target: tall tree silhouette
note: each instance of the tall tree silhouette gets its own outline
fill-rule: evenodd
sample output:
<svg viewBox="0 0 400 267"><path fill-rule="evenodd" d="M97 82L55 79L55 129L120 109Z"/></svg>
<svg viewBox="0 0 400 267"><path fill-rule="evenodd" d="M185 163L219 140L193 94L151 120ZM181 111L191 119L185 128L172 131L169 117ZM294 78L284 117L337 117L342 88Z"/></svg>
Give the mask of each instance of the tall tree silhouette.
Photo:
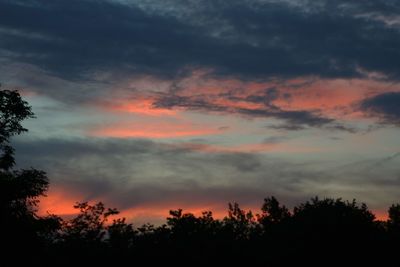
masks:
<svg viewBox="0 0 400 267"><path fill-rule="evenodd" d="M18 135L22 133L28 131L20 124L24 119L35 117L30 107L27 102L22 99L18 91L0 90L0 148L1 152L0 161L0 171L4 172L9 170L13 167L15 163L14 156L14 150L10 144L10 138L15 135Z"/></svg>
<svg viewBox="0 0 400 267"><path fill-rule="evenodd" d="M1 216L0 223L0 229L2 229L2 239L5 243L8 249L18 248L18 250L30 251L41 248L43 242L43 238L48 236L54 229L58 227L58 218L54 216L50 216L47 218L40 218L36 213L37 211L38 197L43 196L48 188L49 183L45 172L36 169L20 170L14 170L15 162L14 149L11 145L11 138L22 133L28 131L21 124L22 120L35 117L28 103L22 99L18 91L4 90L0 90L0 212Z"/></svg>

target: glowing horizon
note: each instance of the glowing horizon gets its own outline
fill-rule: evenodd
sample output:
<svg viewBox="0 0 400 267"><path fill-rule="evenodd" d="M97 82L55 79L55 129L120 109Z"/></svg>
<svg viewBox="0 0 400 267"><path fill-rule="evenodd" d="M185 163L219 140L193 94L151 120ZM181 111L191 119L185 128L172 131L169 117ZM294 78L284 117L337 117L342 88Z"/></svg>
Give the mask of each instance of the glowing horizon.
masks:
<svg viewBox="0 0 400 267"><path fill-rule="evenodd" d="M136 213L159 220L170 204L197 212L203 208L214 208L219 215L226 203L236 201L244 207L257 208L264 197L275 195L281 202L292 207L315 196L354 199L364 202L383 219L384 210L400 200L400 140L400 71L399 67L400 25L397 21L400 4L382 1L372 5L357 1L336 4L329 1L277 1L273 0L235 1L229 4L171 0L167 2L155 1L77 0L63 1L27 0L21 1L0 1L0 8L6 15L0 17L0 80L3 88L19 90L38 118L23 122L29 132L13 139L18 169L34 167L46 171L50 179L49 198L43 200L40 211L71 215L73 202L81 200L101 201L122 211L125 216L134 218Z"/></svg>

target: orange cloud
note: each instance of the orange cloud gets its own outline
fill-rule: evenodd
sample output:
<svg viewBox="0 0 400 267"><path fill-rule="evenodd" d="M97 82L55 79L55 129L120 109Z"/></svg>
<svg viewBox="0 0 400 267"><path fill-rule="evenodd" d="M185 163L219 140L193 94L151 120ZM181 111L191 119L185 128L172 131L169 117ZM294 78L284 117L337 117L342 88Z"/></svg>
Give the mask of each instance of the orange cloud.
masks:
<svg viewBox="0 0 400 267"><path fill-rule="evenodd" d="M344 118L352 119L356 115L361 115L354 111L355 105L366 97L370 97L374 95L389 91L400 91L400 86L394 85L388 82L369 79L316 79L312 80L308 79L294 79L283 82L281 81L257 82L243 82L236 80L213 80L200 84L206 87L200 87L198 83L194 86L190 87L182 92L182 95L202 98L216 105L234 109L259 109L265 108L264 103L253 103L245 98L257 96L266 100L265 92L272 89L277 90L278 94L277 99L268 99L269 103L284 110L296 111L301 110L320 110L326 116L343 119Z"/></svg>
<svg viewBox="0 0 400 267"><path fill-rule="evenodd" d="M280 90L280 94L287 94L291 96L287 98L281 97L274 101L274 104L285 110L321 110L324 114L329 116L343 119L343 116L348 119L353 118L357 114L354 110L356 104L368 96L375 95L387 91L400 91L400 87L396 87L388 83L379 81L356 79L351 80L337 79L331 80L318 80L309 85L295 89L291 88L284 88Z"/></svg>
<svg viewBox="0 0 400 267"><path fill-rule="evenodd" d="M207 77L207 71L197 71L191 76L177 81L176 90L170 93L177 96L178 102L176 107L168 108L156 108L155 104L163 95L168 96L167 92L174 84L166 85L164 81L146 79L141 83L135 84L134 88L152 88L163 87L164 92L147 90L142 91L116 90L115 99L93 103L115 121L105 125L92 127L86 131L89 136L104 137L129 138L173 138L222 134L217 126L200 125L195 123L195 118L184 111L188 109L197 109L207 111L219 110L236 115L242 115L251 114L251 110L255 110L255 114L262 114L262 110L274 112L273 106L285 111L307 111L314 112L323 117L350 122L361 122L368 117L361 111L357 111L357 106L363 99L389 91L400 91L400 86L380 80L366 79L321 79L301 78L284 81L280 80L258 81L251 82L232 79L218 79ZM193 145L199 150L211 152L217 151L238 152L259 152L276 151L299 152L315 152L314 148L305 147L299 148L290 147L280 144L246 144L227 147ZM187 108L184 103L179 107L179 96L188 99ZM272 96L268 96L268 92L272 92ZM192 121L182 121L188 118ZM164 85L157 86L158 82Z"/></svg>
<svg viewBox="0 0 400 267"><path fill-rule="evenodd" d="M107 111L124 113L133 113L150 116L169 116L178 114L175 110L155 108L153 106L154 99L147 97L142 97L138 96L137 98L129 100L116 100L112 102L105 101L96 103L96 105L106 110Z"/></svg>
<svg viewBox="0 0 400 267"><path fill-rule="evenodd" d="M231 108L240 109L252 109L256 110L257 109L261 109L265 108L265 105L262 103L254 103L243 100L235 100L235 101L227 99L221 98L216 98L212 103L219 106Z"/></svg>
<svg viewBox="0 0 400 267"><path fill-rule="evenodd" d="M89 135L99 137L133 138L172 138L192 136L200 136L216 134L221 134L223 130L216 128L206 127L202 125L199 125L187 123L168 123L157 121L151 123L147 122L148 123L129 124L119 123L108 126L96 128L89 131Z"/></svg>
<svg viewBox="0 0 400 267"><path fill-rule="evenodd" d="M301 78L284 81L276 80L271 80L267 82L246 82L233 79L211 79L197 74L183 81L183 89L177 92L177 95L205 101L209 104L226 108L227 110L244 109L254 110L259 109L264 109L266 105L262 102L255 102L249 101L248 97L259 97L260 100L265 99L271 104L284 110L294 111L307 110L312 111L319 110L324 116L344 120L358 119L364 114L356 111L356 105L364 98L391 91L400 91L400 86L382 80L370 79L321 79ZM266 93L272 89L278 92L276 99L267 99Z"/></svg>

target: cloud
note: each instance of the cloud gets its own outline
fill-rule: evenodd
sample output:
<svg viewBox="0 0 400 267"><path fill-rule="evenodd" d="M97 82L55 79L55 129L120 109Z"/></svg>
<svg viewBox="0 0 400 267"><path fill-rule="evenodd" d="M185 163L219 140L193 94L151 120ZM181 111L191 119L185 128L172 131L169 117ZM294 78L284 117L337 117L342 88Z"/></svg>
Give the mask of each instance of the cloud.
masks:
<svg viewBox="0 0 400 267"><path fill-rule="evenodd" d="M161 122L141 123L139 126L137 122L133 123L122 122L124 123L110 123L104 126L104 125L89 127L88 134L95 137L104 137L127 138L151 138L155 139L168 138L175 138L193 136L199 136L214 135L223 133L224 131L219 129L213 128L205 125L201 125L193 123L189 123Z"/></svg>
<svg viewBox="0 0 400 267"><path fill-rule="evenodd" d="M334 122L334 119L327 118L320 115L316 111L300 110L283 110L278 107L271 104L271 101L267 95L266 99L267 103L260 106L260 108L247 108L236 105L235 103L222 105L207 100L207 97L200 96L194 97L174 95L162 95L159 99L154 102L154 107L159 108L173 109L174 108L182 108L191 110L226 113L243 115L249 117L272 118L283 120L288 124L295 127L295 129L301 129L302 126L321 127ZM254 97L249 101L254 103ZM246 102L247 98L241 100Z"/></svg>
<svg viewBox="0 0 400 267"><path fill-rule="evenodd" d="M369 98L363 100L360 105L360 109L365 112L369 116L378 118L381 122L395 125L400 126L400 92L386 92L388 93L379 94Z"/></svg>
<svg viewBox="0 0 400 267"><path fill-rule="evenodd" d="M191 110L241 115L248 118L270 118L283 121L273 127L295 130L316 127L356 132L355 128L342 125L341 119L348 120L352 103L370 92L368 84L382 86L399 77L399 70L395 62L400 56L396 49L400 44L400 35L393 20L400 5L394 1L317 1L231 1L227 4L222 1L135 1L46 1L42 0L14 1L2 0L0 6L6 15L0 17L0 79L7 84L22 86L73 106L90 104L112 113L130 113L154 116L174 115L175 109Z"/></svg>
<svg viewBox="0 0 400 267"><path fill-rule="evenodd" d="M125 99L121 101L114 99L111 101L105 101L95 104L106 111L125 113L133 113L140 114L148 116L165 116L172 115L170 116L177 114L173 110L167 109L163 109L159 108L155 109L153 106L153 100L150 98L144 98L136 97L132 99Z"/></svg>
<svg viewBox="0 0 400 267"><path fill-rule="evenodd" d="M252 173L257 171L260 167L259 159L255 155L236 153L221 153L210 155L196 152L184 147L157 143L141 140L127 140L105 139L96 141L88 139L86 140L40 140L17 143L18 159L21 167L34 166L48 171L52 186L56 191L55 197L63 193L66 199L76 198L75 201L104 201L121 209L153 205L158 206L165 202L175 206L181 203L192 203L196 205L210 204L225 205L229 201L241 201L246 204L255 202L255 194L246 194L251 191L259 191L257 195L260 201L263 189L257 189L250 185L245 186L246 182L239 179L256 179ZM71 211L62 204L64 212ZM52 201L46 201L47 207L51 206ZM225 177L229 172L233 177ZM238 174L244 174L243 178Z"/></svg>
<svg viewBox="0 0 400 267"><path fill-rule="evenodd" d="M137 139L88 139L67 140L57 139L42 140L38 139L24 140L15 140L18 167L26 168L33 166L47 171L52 185L59 190L71 191L77 197L77 201L100 200L108 201L122 209L135 206L146 205L158 205L164 202L177 204L182 203L216 203L223 206L229 201L238 201L244 204L253 204L261 202L263 196L274 193L285 197L288 201L300 197L301 187L298 180L300 177L313 176L312 170L303 170L301 174L296 171L297 167L285 161L250 153L224 151L212 153L208 153L177 144L166 144Z"/></svg>
<svg viewBox="0 0 400 267"><path fill-rule="evenodd" d="M261 143L266 144L278 144L285 141L289 139L287 136L272 136L264 138L263 142Z"/></svg>
<svg viewBox="0 0 400 267"><path fill-rule="evenodd" d="M48 171L51 183L50 196L44 207L51 209L57 208L57 199L65 199L59 206L60 210L66 214L71 214L67 204L73 201L103 201L109 205L124 210L138 210L153 207L165 210L171 208L224 209L227 202L235 201L254 209L259 208L263 198L270 195L275 195L286 204L293 205L316 195L350 198L355 197L361 201L366 201L374 207L384 208L399 197L394 185L399 185L398 172L399 155L343 164L315 160L291 161L272 154L265 155L261 154L219 151L214 153L207 153L178 144L169 144L136 139L58 139L15 139L18 167L27 168L31 166Z"/></svg>
<svg viewBox="0 0 400 267"><path fill-rule="evenodd" d="M370 79L317 79L301 78L295 79L246 82L235 79L214 79L204 76L187 78L181 81L182 87L178 84L179 90L171 90L154 94L153 107L157 109L188 110L224 114L230 114L241 115L248 118L272 118L282 121L270 127L291 130L300 130L310 127L315 127L338 131L345 131L351 133L356 133L362 130L356 122L364 119L360 111L353 108L368 95L378 95L389 91L400 92L398 85L387 81Z"/></svg>
<svg viewBox="0 0 400 267"><path fill-rule="evenodd" d="M293 125L285 123L284 124L272 125L268 126L269 128L274 129L288 131L295 131L302 130L306 129L306 127L299 125Z"/></svg>
<svg viewBox="0 0 400 267"><path fill-rule="evenodd" d="M29 125L37 139L15 139L18 161L21 167L35 166L48 172L54 186L67 194L89 200L105 200L124 210L178 203L196 202L193 207L234 200L252 205L271 193L281 196L285 202L294 203L317 194L361 198L381 205L399 197L394 185L398 184L398 156L371 170L377 159L344 167L335 161L347 161L354 154L360 155L367 141L356 143L348 135L366 127L365 116L387 124L400 125L398 80L400 71L397 64L400 60L399 1L389 0L345 1L272 0L192 1L171 0L159 1L53 0L0 0L0 78L2 83L25 87L37 97L30 97L39 119ZM344 148L325 136L326 131L340 131L341 144L350 144ZM366 157L392 147L389 141L381 151L368 143ZM288 134L288 139L278 136L276 130L311 130ZM173 140L152 141L136 137L162 138L181 137ZM185 142L190 137L203 140Z"/></svg>
<svg viewBox="0 0 400 267"><path fill-rule="evenodd" d="M387 23L399 10L400 4L396 1L363 1L358 3L354 1L320 1L316 3L307 1L231 1L227 4L222 1L209 2L171 1L162 4L151 1L134 1L127 5L109 1L33 1L8 1L2 0L0 6L4 14L0 17L1 57L16 62L29 63L57 76L72 79L91 79L104 70L128 74L150 74L160 77L175 77L186 74L188 70L199 68L211 69L214 76L235 76L245 79L252 78L313 76L328 77L359 77L364 75L359 69L378 72L393 77L399 77L399 71L396 63L400 58L395 48L400 45L400 33Z"/></svg>

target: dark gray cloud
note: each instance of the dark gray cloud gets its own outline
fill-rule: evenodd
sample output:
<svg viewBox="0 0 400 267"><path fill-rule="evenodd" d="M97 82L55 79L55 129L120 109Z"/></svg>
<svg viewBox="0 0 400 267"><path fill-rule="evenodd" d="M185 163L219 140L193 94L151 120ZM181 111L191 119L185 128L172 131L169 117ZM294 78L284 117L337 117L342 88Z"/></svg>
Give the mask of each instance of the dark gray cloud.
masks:
<svg viewBox="0 0 400 267"><path fill-rule="evenodd" d="M294 204L316 195L351 198L355 197L361 201L367 200L376 207L387 205L399 197L397 187L400 183L398 173L399 155L351 163L347 165L333 165L318 161L292 162L269 155L242 153L203 153L178 144L167 144L141 140L109 139L51 139L47 140L18 138L14 140L19 167L27 168L31 166L48 171L52 186L60 186L74 195L81 195L85 197L76 201L100 199L111 205L121 209L138 206L172 203L171 208L178 208L179 203L190 205L212 204L223 205L230 201L237 201L242 204L256 206L261 204L263 196L276 195L286 203ZM358 186L362 183L363 187Z"/></svg>
<svg viewBox="0 0 400 267"><path fill-rule="evenodd" d="M214 75L233 75L243 78L264 78L272 76L288 77L307 75L327 77L354 77L362 75L359 69L382 72L389 76L398 77L400 73L397 64L400 58L400 33L391 21L400 10L399 1L237 1L167 1L162 3L139 1L126 5L109 1L72 0L68 1L57 0L53 1L36 0L20 1L0 0L0 57L32 64L58 76L70 79L88 78L92 72L117 70L121 73L144 73L167 77L185 74L185 70L196 68L212 68Z"/></svg>
<svg viewBox="0 0 400 267"><path fill-rule="evenodd" d="M207 101L207 96L193 96L195 97L163 94L159 94L159 99L153 103L155 108L165 108L169 109L178 108L184 108L190 110L195 110L213 112L217 112L230 113L253 117L276 118L284 121L289 125L291 129L296 130L302 129L304 126L321 127L329 125L333 123L335 119L328 118L320 115L318 111L299 110L297 111L284 110L270 103L276 98L276 90L269 90L263 102L265 107L256 109L233 107L220 105ZM244 98L235 97L235 101L242 101L253 102L255 101L254 97L248 101L248 97ZM228 95L228 99L233 100L234 98ZM274 96L269 95L272 91ZM261 95L260 99L264 97ZM258 98L257 101L261 101Z"/></svg>
<svg viewBox="0 0 400 267"><path fill-rule="evenodd" d="M165 108L169 109L174 108L183 108L191 110L202 110L220 112L228 112L230 108L226 106L219 105L206 101L207 96L195 96L197 97L184 96L165 94L159 94L158 99L152 104L156 108Z"/></svg>
<svg viewBox="0 0 400 267"><path fill-rule="evenodd" d="M273 193L282 196L290 203L294 203L300 198L305 196L300 193L303 189L298 179L303 176L297 172L295 166L291 167L286 162L272 158L267 160L259 155L246 153L204 153L179 144L166 144L143 140L101 139L46 139L48 140L19 138L13 141L16 146L18 167L27 168L33 166L47 171L52 185L61 187L75 195L81 195L85 197L76 201L84 201L96 199L101 199L121 209L137 206L165 203L183 203L195 205L208 203L220 205L224 205L230 201L237 201L246 205L252 205L260 203L264 197ZM303 170L304 178L308 172L312 177L312 171Z"/></svg>
<svg viewBox="0 0 400 267"><path fill-rule="evenodd" d="M0 80L25 87L39 92L66 103L73 104L109 98L109 93L117 87L122 88L134 94L143 89L129 87L124 81L149 74L157 79L171 83L170 95L163 95L153 106L167 108L180 107L194 110L235 113L251 117L275 118L286 122L275 127L297 130L307 127L324 127L351 132L356 131L341 125L317 110L288 111L277 108L272 102L278 98L291 99L290 93L280 95L279 86L265 89L265 95L249 95L245 98L236 100L266 105L262 109L231 108L214 104L206 98L179 96L179 87L175 93L174 87L182 76L190 75L194 69L208 69L203 79L220 77L259 81L277 77L281 81L292 77L307 76L307 83L292 86L305 86L319 77L359 77L371 71L380 72L390 78L398 78L400 73L396 63L400 58L400 32L396 20L400 5L398 1L263 1L181 1L177 0L161 1L118 1L62 0L49 1L39 0L16 1L0 0ZM229 93L221 96L235 102L235 95Z"/></svg>
<svg viewBox="0 0 400 267"><path fill-rule="evenodd" d="M268 128L270 128L279 130L288 131L295 131L302 130L306 129L306 127L299 125L293 125L286 123L282 124L268 126Z"/></svg>
<svg viewBox="0 0 400 267"><path fill-rule="evenodd" d="M369 131L369 129L363 130L357 128L336 123L337 124L328 125L330 126L326 127L328 130L335 131L342 131L350 133L355 133L364 132L364 133Z"/></svg>
<svg viewBox="0 0 400 267"><path fill-rule="evenodd" d="M328 124L334 121L333 119L327 118L319 115L311 111L302 110L296 111L288 111L276 108L276 110L258 109L238 109L239 112L246 115L254 116L267 117L271 117L287 121L288 124L293 125L304 125L316 127L320 127Z"/></svg>
<svg viewBox="0 0 400 267"><path fill-rule="evenodd" d="M261 143L268 144L276 144L281 143L288 140L290 138L286 136L272 136L264 138L263 142Z"/></svg>
<svg viewBox="0 0 400 267"><path fill-rule="evenodd" d="M360 106L361 110L362 110L372 117L376 117L381 120L381 122L395 125L400 126L400 92L389 92L387 93L383 93L367 99L363 100Z"/></svg>

